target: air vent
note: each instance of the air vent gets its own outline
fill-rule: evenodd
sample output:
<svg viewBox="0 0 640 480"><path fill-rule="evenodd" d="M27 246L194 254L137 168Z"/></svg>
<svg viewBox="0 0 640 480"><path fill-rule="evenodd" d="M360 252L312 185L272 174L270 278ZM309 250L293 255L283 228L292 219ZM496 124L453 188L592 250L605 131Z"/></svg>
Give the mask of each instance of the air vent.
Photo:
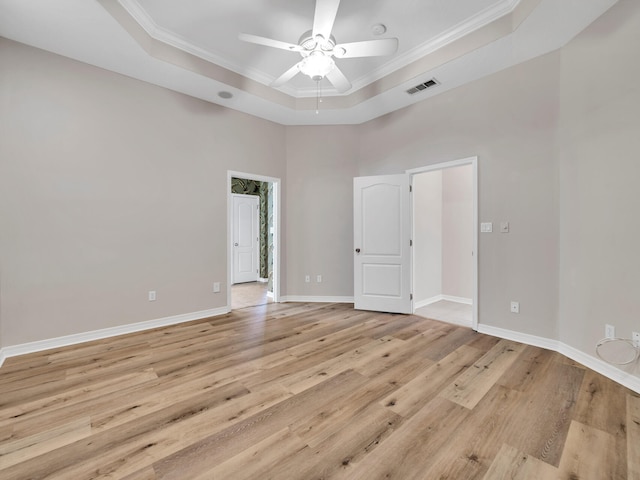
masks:
<svg viewBox="0 0 640 480"><path fill-rule="evenodd" d="M407 93L412 95L425 90L431 87L433 87L439 84L439 82L435 79L433 78L429 80L407 90Z"/></svg>

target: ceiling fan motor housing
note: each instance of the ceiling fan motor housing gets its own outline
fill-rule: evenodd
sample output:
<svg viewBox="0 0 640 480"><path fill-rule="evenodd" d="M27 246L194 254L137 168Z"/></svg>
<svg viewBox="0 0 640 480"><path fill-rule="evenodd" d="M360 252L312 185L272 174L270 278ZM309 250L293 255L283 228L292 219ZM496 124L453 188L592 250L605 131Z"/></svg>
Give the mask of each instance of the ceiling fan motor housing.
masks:
<svg viewBox="0 0 640 480"><path fill-rule="evenodd" d="M303 49L300 53L304 56L308 56L312 51L322 51L331 54L337 42L332 34L328 39L325 39L320 35L313 37L312 30L309 30L301 36L298 43Z"/></svg>

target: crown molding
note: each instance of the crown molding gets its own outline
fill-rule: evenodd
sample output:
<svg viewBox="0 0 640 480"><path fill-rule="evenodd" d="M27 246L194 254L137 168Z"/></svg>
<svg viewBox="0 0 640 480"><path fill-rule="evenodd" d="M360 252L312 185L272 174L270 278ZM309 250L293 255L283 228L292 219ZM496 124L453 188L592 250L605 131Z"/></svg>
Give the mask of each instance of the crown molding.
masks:
<svg viewBox="0 0 640 480"><path fill-rule="evenodd" d="M149 36L158 41L174 47L202 59L264 84L268 86L274 79L258 70L244 65L240 66L212 52L189 41L185 38L158 25L142 6L135 0L118 0L118 2L127 12L145 31Z"/></svg>

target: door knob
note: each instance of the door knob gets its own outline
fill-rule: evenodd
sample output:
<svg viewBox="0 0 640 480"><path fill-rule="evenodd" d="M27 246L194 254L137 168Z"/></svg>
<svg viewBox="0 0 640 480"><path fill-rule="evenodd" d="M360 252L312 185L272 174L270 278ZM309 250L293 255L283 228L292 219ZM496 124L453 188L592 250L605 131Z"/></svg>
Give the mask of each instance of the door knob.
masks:
<svg viewBox="0 0 640 480"><path fill-rule="evenodd" d="M359 254L360 252L360 248L356 248L355 251L355 252Z"/></svg>

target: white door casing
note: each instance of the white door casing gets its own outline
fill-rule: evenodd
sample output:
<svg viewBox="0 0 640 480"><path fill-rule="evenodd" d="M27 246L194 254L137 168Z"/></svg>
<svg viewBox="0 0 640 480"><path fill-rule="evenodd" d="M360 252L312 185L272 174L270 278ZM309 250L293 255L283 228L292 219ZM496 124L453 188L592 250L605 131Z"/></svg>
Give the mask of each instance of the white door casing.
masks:
<svg viewBox="0 0 640 480"><path fill-rule="evenodd" d="M232 284L250 282L258 280L259 259L259 197L250 195L238 194L233 194L232 237L233 255Z"/></svg>
<svg viewBox="0 0 640 480"><path fill-rule="evenodd" d="M354 178L354 303L356 309L412 314L411 282L411 221L410 178L408 174L378 176Z"/></svg>

